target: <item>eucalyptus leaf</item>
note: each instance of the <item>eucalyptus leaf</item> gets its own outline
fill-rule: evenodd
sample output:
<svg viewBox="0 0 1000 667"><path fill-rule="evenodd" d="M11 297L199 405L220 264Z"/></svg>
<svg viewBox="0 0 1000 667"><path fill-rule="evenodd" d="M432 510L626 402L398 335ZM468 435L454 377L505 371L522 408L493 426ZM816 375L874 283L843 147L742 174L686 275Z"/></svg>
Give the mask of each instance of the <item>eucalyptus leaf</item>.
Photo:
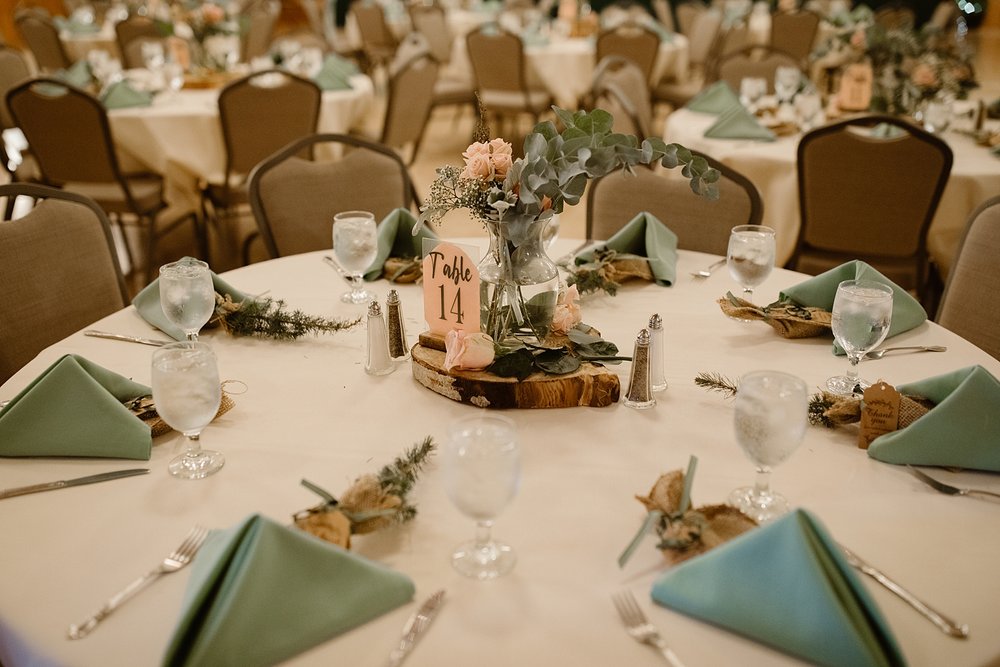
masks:
<svg viewBox="0 0 1000 667"><path fill-rule="evenodd" d="M515 377L521 382L534 372L534 356L527 348L521 348L512 352L499 357L495 359L492 365L487 368L487 371L501 377Z"/></svg>
<svg viewBox="0 0 1000 667"><path fill-rule="evenodd" d="M582 363L579 358L569 353L565 348L555 350L547 350L535 356L534 362L537 367L544 372L551 375L564 375L574 372L579 369Z"/></svg>

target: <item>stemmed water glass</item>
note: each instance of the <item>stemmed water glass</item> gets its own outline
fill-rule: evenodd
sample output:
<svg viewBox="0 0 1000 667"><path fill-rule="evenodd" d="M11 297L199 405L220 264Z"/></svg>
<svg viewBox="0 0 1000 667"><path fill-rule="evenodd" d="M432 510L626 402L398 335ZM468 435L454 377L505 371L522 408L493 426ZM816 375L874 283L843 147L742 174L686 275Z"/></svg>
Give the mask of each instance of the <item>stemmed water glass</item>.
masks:
<svg viewBox="0 0 1000 667"><path fill-rule="evenodd" d="M216 302L213 282L208 263L188 257L162 266L159 271L159 288L161 309L168 320L184 332L188 340L195 342L198 338L198 332L208 321L214 312Z"/></svg>
<svg viewBox="0 0 1000 667"><path fill-rule="evenodd" d="M215 354L206 342L184 341L165 345L154 351L152 361L152 383L153 399L158 414L168 425L184 434L187 439L186 451L169 462L168 469L171 475L186 479L200 479L216 472L223 467L225 460L222 454L216 451L204 450L200 448L200 433L217 414L221 399L221 389Z"/></svg>
<svg viewBox="0 0 1000 667"><path fill-rule="evenodd" d="M377 258L377 229L373 214L366 211L348 211L335 214L333 228L333 248L339 263L347 273L351 282L351 290L341 296L341 300L348 303L365 303L375 298L373 293L364 289L362 281L363 274Z"/></svg>
<svg viewBox="0 0 1000 667"><path fill-rule="evenodd" d="M464 514L477 522L475 538L458 546L452 555L452 564L462 575L482 580L495 578L507 573L515 566L516 555L509 545L493 540L491 530L494 520L517 492L520 478L520 457L515 425L510 419L499 415L483 415L463 418L451 426L443 458L443 470L446 491L453 504Z"/></svg>
<svg viewBox="0 0 1000 667"><path fill-rule="evenodd" d="M804 435L807 423L808 395L805 382L795 376L775 371L760 371L747 374L740 379L735 404L734 428L737 440L747 457L756 465L757 475L753 487L742 487L733 491L729 498L730 503L759 522L764 522L788 511L787 499L770 489L770 470L784 461L797 449Z"/></svg>
<svg viewBox="0 0 1000 667"><path fill-rule="evenodd" d="M727 255L727 266L732 277L743 289L744 298L748 301L752 301L753 289L767 279L773 269L775 254L775 233L772 228L758 225L743 225L732 228L729 241Z"/></svg>
<svg viewBox="0 0 1000 667"><path fill-rule="evenodd" d="M871 383L859 378L857 366L863 356L880 344L886 338L891 323L893 299L893 293L890 287L879 282L859 280L850 280L839 283L832 312L832 327L835 339L847 354L850 364L846 375L832 377L827 382L828 390L838 394L851 394L869 387Z"/></svg>
<svg viewBox="0 0 1000 667"><path fill-rule="evenodd" d="M774 81L775 93L780 103L785 104L790 103L797 92L802 79L802 73L799 68L791 66L778 66L775 71L775 79Z"/></svg>

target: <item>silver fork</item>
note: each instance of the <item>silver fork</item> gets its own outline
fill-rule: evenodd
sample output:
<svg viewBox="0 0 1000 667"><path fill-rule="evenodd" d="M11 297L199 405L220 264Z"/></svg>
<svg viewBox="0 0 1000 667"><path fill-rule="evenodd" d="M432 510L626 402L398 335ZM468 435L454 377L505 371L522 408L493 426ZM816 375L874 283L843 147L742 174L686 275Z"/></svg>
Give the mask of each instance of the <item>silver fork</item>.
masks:
<svg viewBox="0 0 1000 667"><path fill-rule="evenodd" d="M132 597L162 575L175 572L189 564L207 536L209 530L196 524L190 531L183 542L156 567L134 581L121 591L112 597L96 612L80 624L71 625L68 630L69 639L80 639L88 635L105 618L123 603Z"/></svg>
<svg viewBox="0 0 1000 667"><path fill-rule="evenodd" d="M661 636L657 628L650 623L631 592L626 589L612 595L613 602L626 627L628 634L639 642L656 647L672 667L684 667L683 663L680 661Z"/></svg>
<svg viewBox="0 0 1000 667"><path fill-rule="evenodd" d="M714 270L727 262L727 258L722 258L713 263L706 268L695 272L691 272L691 275L695 277L706 278L710 277Z"/></svg>

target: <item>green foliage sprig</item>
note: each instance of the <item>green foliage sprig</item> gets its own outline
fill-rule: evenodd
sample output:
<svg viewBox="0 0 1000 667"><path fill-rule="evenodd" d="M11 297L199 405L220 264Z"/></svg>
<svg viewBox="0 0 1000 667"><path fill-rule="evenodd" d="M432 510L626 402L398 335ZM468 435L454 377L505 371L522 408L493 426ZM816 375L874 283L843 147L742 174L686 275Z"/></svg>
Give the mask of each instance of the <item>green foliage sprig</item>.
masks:
<svg viewBox="0 0 1000 667"><path fill-rule="evenodd" d="M435 450L435 446L432 436L427 436L420 444L415 445L383 467L378 474L378 480L384 492L397 496L402 499L403 503L397 510L395 517L397 522L404 523L416 516L417 510L415 506L408 502L407 497L429 457Z"/></svg>
<svg viewBox="0 0 1000 667"><path fill-rule="evenodd" d="M217 295L216 320L229 334L236 336L253 336L283 340L294 340L308 333L330 333L347 330L361 323L361 317L351 320L332 319L309 315L299 310L289 310L283 300L276 300L271 298L251 299L241 302L234 302L230 295Z"/></svg>
<svg viewBox="0 0 1000 667"><path fill-rule="evenodd" d="M727 398L732 398L736 396L738 389L738 383L719 373L713 372L701 372L695 377L694 381L696 385L705 389L723 394Z"/></svg>
<svg viewBox="0 0 1000 667"><path fill-rule="evenodd" d="M601 291L611 296L615 296L621 284L609 277L608 269L619 254L605 246L594 250L594 260L580 265L575 265L575 258L569 257L559 265L570 274L566 278L567 285L576 285L580 295Z"/></svg>
<svg viewBox="0 0 1000 667"><path fill-rule="evenodd" d="M551 375L563 375L575 372L584 362L614 364L623 361L630 361L631 357L618 355L617 345L590 333L588 325L579 325L567 333L567 344L556 347L547 347L520 339L515 344L496 345L496 355L493 364L485 370L500 377L514 377L521 382L536 371Z"/></svg>

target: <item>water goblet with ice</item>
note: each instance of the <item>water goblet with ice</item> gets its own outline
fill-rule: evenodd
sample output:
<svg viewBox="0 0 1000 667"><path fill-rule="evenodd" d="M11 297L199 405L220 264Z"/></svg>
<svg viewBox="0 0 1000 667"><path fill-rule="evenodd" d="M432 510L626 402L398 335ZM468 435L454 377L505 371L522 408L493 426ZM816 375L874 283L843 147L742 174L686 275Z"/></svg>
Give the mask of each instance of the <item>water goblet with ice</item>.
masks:
<svg viewBox="0 0 1000 667"><path fill-rule="evenodd" d="M727 254L727 266L731 276L743 289L743 295L746 300L752 301L753 289L767 279L773 269L775 254L775 233L772 228L758 225L739 225L731 230Z"/></svg>
<svg viewBox="0 0 1000 667"><path fill-rule="evenodd" d="M366 211L348 211L335 214L333 228L333 248L338 262L347 273L351 282L351 290L341 296L341 300L348 303L365 303L375 298L374 294L364 288L362 282L363 274L376 259L377 251L377 229L373 214Z"/></svg>
<svg viewBox="0 0 1000 667"><path fill-rule="evenodd" d="M162 266L159 272L159 283L160 303L164 314L170 322L181 329L189 340L194 341L198 340L198 332L208 321L214 312L216 304L214 286L208 264L202 261L188 257Z"/></svg>
<svg viewBox="0 0 1000 667"><path fill-rule="evenodd" d="M859 377L857 367L863 356L880 344L887 336L892 317L893 291L889 286L875 281L851 280L841 282L838 286L832 312L832 328L835 339L847 354L850 363L847 374L830 378L827 382L827 389L838 394L852 394L867 388L871 383Z"/></svg>

